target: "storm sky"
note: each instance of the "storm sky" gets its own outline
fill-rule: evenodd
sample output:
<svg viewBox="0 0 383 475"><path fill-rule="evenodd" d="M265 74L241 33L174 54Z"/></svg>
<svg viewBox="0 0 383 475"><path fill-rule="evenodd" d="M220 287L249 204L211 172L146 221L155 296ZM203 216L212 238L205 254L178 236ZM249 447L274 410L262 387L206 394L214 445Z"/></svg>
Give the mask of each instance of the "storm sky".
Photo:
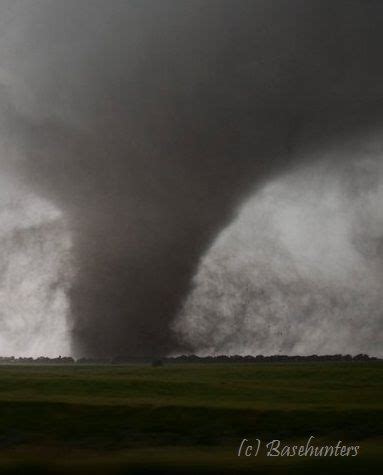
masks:
<svg viewBox="0 0 383 475"><path fill-rule="evenodd" d="M159 355L181 352L355 352L380 353L377 340L381 326L382 219L380 206L382 195L383 67L380 48L383 43L383 3L375 0L66 0L0 0L0 187L0 218L1 300L9 303L1 309L0 353L52 354L52 342L45 337L53 328L58 350L78 356ZM27 351L18 333L29 334ZM28 318L29 299L34 301Z"/></svg>

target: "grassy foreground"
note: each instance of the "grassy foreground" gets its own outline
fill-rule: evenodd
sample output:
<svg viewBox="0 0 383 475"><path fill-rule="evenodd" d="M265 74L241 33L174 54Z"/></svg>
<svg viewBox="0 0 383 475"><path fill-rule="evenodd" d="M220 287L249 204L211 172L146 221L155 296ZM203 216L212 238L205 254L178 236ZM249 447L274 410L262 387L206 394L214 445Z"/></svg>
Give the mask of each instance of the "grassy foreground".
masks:
<svg viewBox="0 0 383 475"><path fill-rule="evenodd" d="M377 473L381 465L383 400L382 384L383 365L378 362L354 363L229 364L171 365L156 368L140 365L102 366L65 365L61 366L0 366L0 474L75 473L83 474L198 473L232 474L241 473L275 474L342 473ZM314 445L335 445L338 439L349 445L361 445L358 457L315 458L303 457L266 457L266 450L261 450L257 457L237 457L237 451L242 439L261 439L262 445L273 439L280 439L283 444L304 444L310 435L315 436Z"/></svg>

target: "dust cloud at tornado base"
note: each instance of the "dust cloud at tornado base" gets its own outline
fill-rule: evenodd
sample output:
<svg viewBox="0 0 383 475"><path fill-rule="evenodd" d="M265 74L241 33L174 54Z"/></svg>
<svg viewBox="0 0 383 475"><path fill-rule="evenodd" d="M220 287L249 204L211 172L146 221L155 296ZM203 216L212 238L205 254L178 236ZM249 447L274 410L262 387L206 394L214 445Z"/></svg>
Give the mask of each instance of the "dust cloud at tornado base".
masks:
<svg viewBox="0 0 383 475"><path fill-rule="evenodd" d="M321 163L301 168L271 181L259 190L242 206L233 222L222 231L200 263L199 270L193 280L193 289L185 302L183 310L174 325L175 331L201 355L218 354L309 354L364 353L381 356L383 297L381 283L383 275L382 247L383 243L383 141L381 131L376 137L366 136L358 145L354 141L349 148L339 147L318 152L322 158ZM334 166L334 155L346 155L350 158L346 166Z"/></svg>
<svg viewBox="0 0 383 475"><path fill-rule="evenodd" d="M74 269L71 262L71 237L61 213L51 204L39 198L13 181L8 177L7 181L0 179L0 342L1 356L37 357L42 356L54 357L71 353L69 313L69 304L67 296Z"/></svg>

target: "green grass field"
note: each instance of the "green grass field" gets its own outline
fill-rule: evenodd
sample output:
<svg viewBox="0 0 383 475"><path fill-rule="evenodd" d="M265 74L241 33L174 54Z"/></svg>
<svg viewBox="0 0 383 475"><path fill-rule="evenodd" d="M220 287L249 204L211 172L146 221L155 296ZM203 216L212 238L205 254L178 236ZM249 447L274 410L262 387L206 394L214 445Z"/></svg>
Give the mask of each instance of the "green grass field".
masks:
<svg viewBox="0 0 383 475"><path fill-rule="evenodd" d="M198 473L233 474L239 473L284 474L376 473L381 465L383 398L382 385L383 364L376 362L354 363L229 364L171 365L155 368L143 365L0 366L0 474L75 473L83 474ZM305 457L267 457L261 450L257 457L237 457L237 450L242 439L269 441L278 438L284 443L305 443L310 435L315 436L315 445L335 444L339 439L350 445L360 445L360 454L356 457L309 458Z"/></svg>

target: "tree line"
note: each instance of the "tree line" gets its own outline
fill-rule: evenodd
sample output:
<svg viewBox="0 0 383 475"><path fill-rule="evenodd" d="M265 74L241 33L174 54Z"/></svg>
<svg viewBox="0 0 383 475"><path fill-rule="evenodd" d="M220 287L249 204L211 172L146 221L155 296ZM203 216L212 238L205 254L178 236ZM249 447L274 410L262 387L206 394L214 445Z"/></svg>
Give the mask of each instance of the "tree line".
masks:
<svg viewBox="0 0 383 475"><path fill-rule="evenodd" d="M262 363L285 362L316 362L337 361L342 362L365 361L380 361L382 359L364 354L359 354L354 356L338 354L330 355L311 355L307 356L297 355L272 355L268 356L260 355L253 356L249 355L244 356L236 355L198 356L193 354L191 355L183 355L172 357L156 357L150 356L146 357L118 356L111 358L82 358L76 359L66 356L60 356L53 358L42 356L36 358L28 357L16 357L12 356L6 357L0 357L0 364L151 364L154 366L160 366L164 364L181 363Z"/></svg>

